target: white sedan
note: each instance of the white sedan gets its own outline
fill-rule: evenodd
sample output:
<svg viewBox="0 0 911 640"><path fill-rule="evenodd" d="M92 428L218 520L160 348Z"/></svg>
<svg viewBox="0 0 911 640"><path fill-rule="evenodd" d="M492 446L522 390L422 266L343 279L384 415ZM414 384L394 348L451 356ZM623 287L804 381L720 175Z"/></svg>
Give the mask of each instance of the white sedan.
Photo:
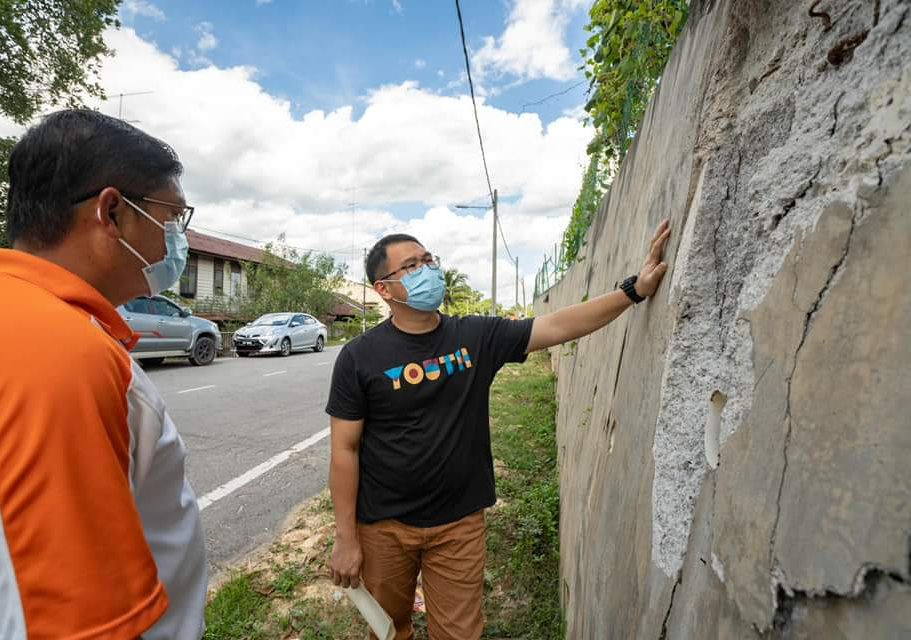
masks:
<svg viewBox="0 0 911 640"><path fill-rule="evenodd" d="M324 348L327 337L327 326L308 314L287 312L266 314L236 331L233 337L234 349L238 356L244 357L254 354L272 353L287 356L295 351L312 350L320 353Z"/></svg>

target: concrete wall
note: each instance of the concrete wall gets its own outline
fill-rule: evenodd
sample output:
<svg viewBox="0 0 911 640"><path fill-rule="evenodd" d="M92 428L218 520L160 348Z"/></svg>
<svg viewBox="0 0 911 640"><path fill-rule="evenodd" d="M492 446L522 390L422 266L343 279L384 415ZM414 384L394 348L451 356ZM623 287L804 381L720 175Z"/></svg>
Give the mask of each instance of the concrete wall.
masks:
<svg viewBox="0 0 911 640"><path fill-rule="evenodd" d="M651 232L662 216L671 217L674 232L666 255L671 268L656 297L628 312L607 328L554 352L559 394L558 431L561 478L561 575L569 638L911 638L911 381L911 294L911 19L908 0L821 2L831 21L808 15L809 1L696 1L634 144L590 231L584 259L535 304L539 315L613 289L616 281L638 270ZM865 30L869 35L851 52L845 42Z"/></svg>

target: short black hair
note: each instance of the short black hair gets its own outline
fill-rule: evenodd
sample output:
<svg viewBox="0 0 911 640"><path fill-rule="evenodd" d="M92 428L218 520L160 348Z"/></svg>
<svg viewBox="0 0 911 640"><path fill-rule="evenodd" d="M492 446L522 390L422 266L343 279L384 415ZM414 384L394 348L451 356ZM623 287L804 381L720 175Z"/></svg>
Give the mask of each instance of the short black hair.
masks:
<svg viewBox="0 0 911 640"><path fill-rule="evenodd" d="M174 150L168 145L122 120L86 109L68 109L52 113L26 132L13 148L8 163L9 183L7 206L7 232L10 242L20 238L42 247L53 246L62 240L72 225L76 200L93 196L106 187L113 186L127 193L146 194L162 188L170 178L180 177L183 168Z"/></svg>
<svg viewBox="0 0 911 640"><path fill-rule="evenodd" d="M387 266L387 254L386 249L389 245L402 242L414 242L423 246L415 237L407 234L392 234L384 237L377 242L372 248L368 254L365 267L368 280L373 284L381 276L380 271L386 272Z"/></svg>

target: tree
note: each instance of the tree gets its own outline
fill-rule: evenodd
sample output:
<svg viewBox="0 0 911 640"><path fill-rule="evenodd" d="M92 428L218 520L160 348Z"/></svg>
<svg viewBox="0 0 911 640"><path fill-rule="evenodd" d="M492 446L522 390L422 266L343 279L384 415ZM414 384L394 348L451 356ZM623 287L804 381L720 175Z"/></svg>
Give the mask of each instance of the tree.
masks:
<svg viewBox="0 0 911 640"><path fill-rule="evenodd" d="M0 137L0 248L8 248L10 245L6 233L6 214L7 196L9 183L8 172L8 165L9 155L15 142L15 138Z"/></svg>
<svg viewBox="0 0 911 640"><path fill-rule="evenodd" d="M481 292L468 287L467 291L458 299L452 304L452 314L457 316L472 315L487 315L491 307L491 302L489 298L485 298ZM502 310L502 305L497 306Z"/></svg>
<svg viewBox="0 0 911 640"><path fill-rule="evenodd" d="M78 106L84 96L104 97L103 89L96 80L102 57L112 54L101 36L106 28L120 26L116 17L120 0L3 0L0 4L0 111L23 125L43 109L63 103L69 106Z"/></svg>
<svg viewBox="0 0 911 640"><path fill-rule="evenodd" d="M467 275L455 268L445 268L443 274L446 288L443 302L445 315L450 315L450 309L454 303L470 298L471 288L468 283L468 279Z"/></svg>
<svg viewBox="0 0 911 640"><path fill-rule="evenodd" d="M241 304L241 316L254 317L267 313L287 311L302 311L314 316L324 318L332 312L337 300L336 290L344 279L345 267L336 263L332 256L325 254L302 253L284 243L284 237L280 236L278 242L265 245L263 263L246 263L244 267L247 275L248 291Z"/></svg>
<svg viewBox="0 0 911 640"><path fill-rule="evenodd" d="M28 123L43 109L64 103L68 106L80 106L84 96L104 97L104 93L96 78L103 57L112 54L101 37L107 27L120 27L116 17L120 0L0 0L0 113L20 124ZM8 181L8 157L16 139L0 137L0 248L9 246L6 230L6 212Z"/></svg>

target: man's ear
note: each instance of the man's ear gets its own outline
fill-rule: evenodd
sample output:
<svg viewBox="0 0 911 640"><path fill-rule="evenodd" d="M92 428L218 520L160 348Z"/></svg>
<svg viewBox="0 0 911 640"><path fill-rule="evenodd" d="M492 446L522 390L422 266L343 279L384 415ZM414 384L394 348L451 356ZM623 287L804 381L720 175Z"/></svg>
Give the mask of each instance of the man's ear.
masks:
<svg viewBox="0 0 911 640"><path fill-rule="evenodd" d="M122 202L122 198L116 189L109 187L102 190L98 195L95 211L95 217L97 221L102 227L106 234L113 238L120 238L122 234L119 228L119 219L117 209Z"/></svg>
<svg viewBox="0 0 911 640"><path fill-rule="evenodd" d="M373 288L376 293L381 296L384 300L389 301L393 297L387 286L385 281L377 281L373 283Z"/></svg>

